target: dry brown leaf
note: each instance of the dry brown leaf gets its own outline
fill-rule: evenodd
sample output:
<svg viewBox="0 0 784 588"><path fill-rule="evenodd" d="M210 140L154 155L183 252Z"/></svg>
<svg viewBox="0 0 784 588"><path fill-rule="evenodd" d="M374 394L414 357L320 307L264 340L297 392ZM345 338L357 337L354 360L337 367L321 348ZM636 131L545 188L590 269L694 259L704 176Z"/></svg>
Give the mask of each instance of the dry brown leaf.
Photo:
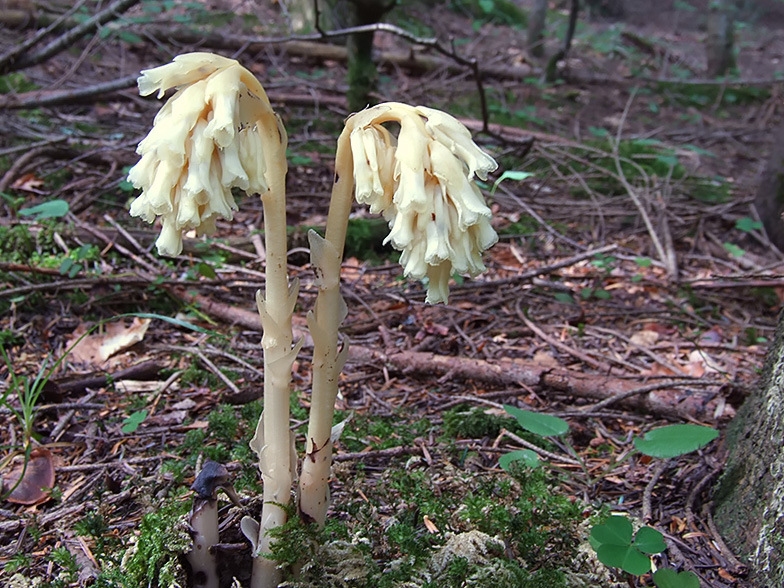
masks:
<svg viewBox="0 0 784 588"><path fill-rule="evenodd" d="M533 357L533 361L538 365L546 367L558 367L559 365L558 360L551 354L547 351L543 350L540 350L535 353Z"/></svg>
<svg viewBox="0 0 784 588"><path fill-rule="evenodd" d="M707 373L716 373L724 371L721 365L707 353L701 350L695 349L690 352L688 358L689 362L684 368L687 373L697 377L701 377Z"/></svg>
<svg viewBox="0 0 784 588"><path fill-rule="evenodd" d="M54 465L51 453L46 448L36 448L31 451L26 467L22 459L16 460L12 469L4 479L3 487L8 490L13 489L6 498L8 502L25 505L35 505L43 503L49 500L55 481ZM17 483L21 476L21 482Z"/></svg>
<svg viewBox="0 0 784 588"><path fill-rule="evenodd" d="M150 324L150 319L142 319L135 317L129 327L120 321L107 324L104 332L85 336L71 351L72 358L75 362L90 364L96 367L103 367L109 358L118 353L127 349L142 340ZM73 333L71 338L67 341L68 347L76 341L87 331L87 325L80 325Z"/></svg>
<svg viewBox="0 0 784 588"><path fill-rule="evenodd" d="M16 190L32 192L38 192L44 185L44 181L32 173L26 173L17 178L12 184L12 188Z"/></svg>
<svg viewBox="0 0 784 588"><path fill-rule="evenodd" d="M634 344L644 348L648 348L654 345L659 340L659 333L652 330L645 329L634 333L629 340Z"/></svg>

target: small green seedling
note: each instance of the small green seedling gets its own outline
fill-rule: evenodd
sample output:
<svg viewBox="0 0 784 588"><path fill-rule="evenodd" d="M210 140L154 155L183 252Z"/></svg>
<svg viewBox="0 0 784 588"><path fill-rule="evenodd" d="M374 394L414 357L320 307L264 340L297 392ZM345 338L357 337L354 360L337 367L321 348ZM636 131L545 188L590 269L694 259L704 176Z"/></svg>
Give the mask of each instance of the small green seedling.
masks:
<svg viewBox="0 0 784 588"><path fill-rule="evenodd" d="M533 451L528 449L523 449L510 452L501 456L499 459L499 466L503 469L508 472L510 471L514 462L521 461L526 467L535 468L540 464L539 456Z"/></svg>
<svg viewBox="0 0 784 588"><path fill-rule="evenodd" d="M148 414L147 410L141 410L133 413L124 419L121 431L126 434L134 433L142 422L146 419Z"/></svg>
<svg viewBox="0 0 784 588"><path fill-rule="evenodd" d="M536 435L544 437L565 435L569 429L568 423L562 419L553 416L520 409L510 405L504 405L506 412L517 420L518 424L527 431ZM538 455L533 451L528 449L521 449L504 454L499 460L499 466L508 472L514 462L521 461L527 467L534 468L538 466L540 462Z"/></svg>
<svg viewBox="0 0 784 588"><path fill-rule="evenodd" d="M647 456L667 459L677 457L691 452L703 447L718 437L718 431L710 427L688 424L680 424L661 427L648 432L641 438L635 438L633 442L636 449Z"/></svg>
<svg viewBox="0 0 784 588"><path fill-rule="evenodd" d="M741 231L749 233L755 230L758 230L762 228L762 223L754 220L749 217L742 217L736 221L735 228Z"/></svg>
<svg viewBox="0 0 784 588"><path fill-rule="evenodd" d="M722 244L724 248L728 253L734 257L742 257L746 252L744 249L730 242L726 242Z"/></svg>
<svg viewBox="0 0 784 588"><path fill-rule="evenodd" d="M506 170L508 171L503 172L499 178L495 181L490 192L493 196L495 192L500 184L505 180L523 181L524 180L535 175L535 174L529 172L510 170Z"/></svg>
<svg viewBox="0 0 784 588"><path fill-rule="evenodd" d="M679 573L670 568L662 568L653 573L653 580L658 588L700 588L699 578L692 572L685 571Z"/></svg>
<svg viewBox="0 0 784 588"><path fill-rule="evenodd" d="M619 568L631 574L640 575L647 573L651 568L650 555L661 553L667 548L663 540L663 536L659 531L647 526L640 528L635 535L631 521L623 516L611 516L605 523L594 526L591 530L589 541L596 552L599 560L607 566Z"/></svg>

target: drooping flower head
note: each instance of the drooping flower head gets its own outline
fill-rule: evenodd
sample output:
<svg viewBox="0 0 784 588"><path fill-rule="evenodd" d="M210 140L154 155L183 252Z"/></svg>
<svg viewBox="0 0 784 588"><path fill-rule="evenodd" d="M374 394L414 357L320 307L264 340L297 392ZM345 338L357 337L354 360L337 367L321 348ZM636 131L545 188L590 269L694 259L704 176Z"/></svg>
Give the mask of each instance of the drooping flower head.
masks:
<svg viewBox="0 0 784 588"><path fill-rule="evenodd" d="M421 106L413 107L398 103L384 103L353 115L347 122L354 165L355 195L358 202L369 205L371 212L382 214L389 224L390 232L385 241L402 252L400 260L405 275L417 279L428 277L427 302L446 302L448 298L448 281L453 273L477 275L486 269L480 255L498 240L490 222L491 212L473 178L487 179L487 174L497 168L496 162L473 142L469 131L455 118L443 112ZM383 124L397 122L400 128L397 138Z"/></svg>
<svg viewBox="0 0 784 588"><path fill-rule="evenodd" d="M218 216L231 220L237 207L231 192L235 186L249 193L262 194L268 190L262 144L267 136L285 133L277 122L265 92L254 76L236 61L207 53L190 53L175 57L170 64L143 71L138 81L140 94L147 95L157 91L160 99L169 88L178 89L156 115L153 128L137 149L142 159L129 171L128 180L143 193L132 202L130 213L151 223L159 215L162 220L162 231L156 243L160 254L177 256L182 250L182 232L193 229L199 234L212 233Z"/></svg>

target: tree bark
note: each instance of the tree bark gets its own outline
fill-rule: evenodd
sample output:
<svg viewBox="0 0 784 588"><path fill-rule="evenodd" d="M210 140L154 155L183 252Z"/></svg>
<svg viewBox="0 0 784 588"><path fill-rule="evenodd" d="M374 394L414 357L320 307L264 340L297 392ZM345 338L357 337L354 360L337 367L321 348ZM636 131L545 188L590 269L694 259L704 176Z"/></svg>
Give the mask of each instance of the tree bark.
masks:
<svg viewBox="0 0 784 588"><path fill-rule="evenodd" d="M626 12L625 7L625 0L587 0L586 3L588 8L589 16L592 18L600 18L619 19L624 17Z"/></svg>
<svg viewBox="0 0 784 588"><path fill-rule="evenodd" d="M784 314L783 312L761 376L758 389L748 398L733 421L727 433L727 444L730 452L725 471L716 488L714 499L716 506L715 520L728 545L751 566L752 581L761 588L784 586Z"/></svg>
<svg viewBox="0 0 784 588"><path fill-rule="evenodd" d="M706 44L707 64L707 77L718 77L730 73L736 66L734 51L734 33L733 10L728 3L712 5L708 16Z"/></svg>
<svg viewBox="0 0 784 588"><path fill-rule="evenodd" d="M534 5L530 11L528 16L527 39L527 49L530 54L535 57L542 57L544 54L544 32L546 24L546 16L548 5L548 0L535 0Z"/></svg>
<svg viewBox="0 0 784 588"><path fill-rule="evenodd" d="M784 221L781 216L784 211L784 127L780 127L774 135L772 149L762 174L760 184L756 194L754 203L768 237L772 243L782 251L784 251Z"/></svg>

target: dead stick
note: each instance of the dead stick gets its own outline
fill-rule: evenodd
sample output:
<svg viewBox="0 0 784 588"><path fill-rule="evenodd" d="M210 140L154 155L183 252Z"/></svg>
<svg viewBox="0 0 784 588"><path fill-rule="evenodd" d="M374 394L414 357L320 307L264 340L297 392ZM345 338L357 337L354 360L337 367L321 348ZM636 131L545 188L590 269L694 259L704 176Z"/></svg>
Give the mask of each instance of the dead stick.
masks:
<svg viewBox="0 0 784 588"><path fill-rule="evenodd" d="M78 39L96 30L102 25L117 18L120 14L139 2L141 0L115 0L117 1L87 20L70 29L37 52L24 54L17 60L10 60L0 65L0 73L7 73L39 64L68 48Z"/></svg>
<svg viewBox="0 0 784 588"><path fill-rule="evenodd" d="M473 358L445 356L425 352L405 351L388 354L368 348L354 346L350 348L349 363L356 364L386 365L388 369L406 374L421 374L436 378L448 373L453 381L474 381L500 387L509 386L521 386L535 387L581 398L601 400L639 388L639 379L625 379L602 374L591 374L559 368L551 368L518 359L501 358L492 362ZM655 391L626 397L617 402L624 408L672 419L698 419L704 421L713 421L718 400L713 392L698 389L706 384L706 380L694 379L691 389L676 392L671 389Z"/></svg>
<svg viewBox="0 0 784 588"><path fill-rule="evenodd" d="M113 373L68 381L60 381L54 382L58 391L64 394L69 394L83 391L87 388L103 387L114 381L125 379L142 380L146 380L155 378L164 369L163 365L155 361L145 361L140 363Z"/></svg>
<svg viewBox="0 0 784 588"><path fill-rule="evenodd" d="M546 342L556 348L582 361L593 368L608 374L611 370L610 366L602 362L598 361L583 353L564 344L549 336L540 329L521 311L517 313L518 316L533 333Z"/></svg>

